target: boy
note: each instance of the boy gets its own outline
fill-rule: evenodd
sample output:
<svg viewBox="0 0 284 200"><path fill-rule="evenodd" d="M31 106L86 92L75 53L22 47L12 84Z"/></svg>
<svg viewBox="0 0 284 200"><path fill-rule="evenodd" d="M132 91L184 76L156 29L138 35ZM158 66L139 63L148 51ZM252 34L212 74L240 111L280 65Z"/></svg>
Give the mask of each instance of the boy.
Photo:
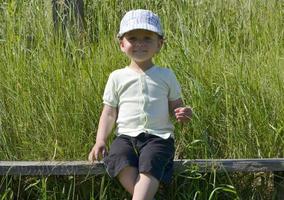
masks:
<svg viewBox="0 0 284 200"><path fill-rule="evenodd" d="M191 109L183 106L180 87L173 72L168 69L155 66L152 61L152 57L160 51L164 41L164 37L159 17L150 11L138 9L127 12L123 18L120 25L120 30L118 34L120 48L130 59L130 63L127 67L116 70L110 74L103 96L104 104L103 110L99 121L99 125L96 138L96 142L89 155L89 161L97 160L103 155L107 171L111 177L117 177L121 184L129 193L133 195L133 200L152 200L159 187L160 182L170 182L173 171L174 148L173 131L173 126L169 118L169 113L172 113L179 122L185 122L190 120L191 116ZM108 155L106 157L106 140L116 122L116 137L112 144Z"/></svg>

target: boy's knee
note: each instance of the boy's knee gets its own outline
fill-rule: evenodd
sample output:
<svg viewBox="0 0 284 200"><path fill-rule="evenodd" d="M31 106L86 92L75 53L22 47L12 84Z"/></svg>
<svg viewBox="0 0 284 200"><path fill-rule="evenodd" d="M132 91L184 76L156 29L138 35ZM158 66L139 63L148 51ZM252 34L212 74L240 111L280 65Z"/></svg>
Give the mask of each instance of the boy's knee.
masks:
<svg viewBox="0 0 284 200"><path fill-rule="evenodd" d="M140 172L139 175L140 178L143 178L148 179L152 181L154 181L158 183L160 182L157 178L150 173L146 172Z"/></svg>
<svg viewBox="0 0 284 200"><path fill-rule="evenodd" d="M137 178L138 174L138 169L135 167L129 166L124 167L120 172L119 171L118 177L125 176L136 176Z"/></svg>

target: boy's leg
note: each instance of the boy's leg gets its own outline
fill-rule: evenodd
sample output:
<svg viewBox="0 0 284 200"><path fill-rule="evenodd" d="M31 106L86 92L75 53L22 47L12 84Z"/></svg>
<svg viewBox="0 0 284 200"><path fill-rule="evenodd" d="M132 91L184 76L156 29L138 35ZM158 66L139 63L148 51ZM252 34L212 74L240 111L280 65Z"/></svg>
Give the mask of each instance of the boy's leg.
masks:
<svg viewBox="0 0 284 200"><path fill-rule="evenodd" d="M118 178L123 187L132 195L133 195L134 191L134 187L136 183L138 175L138 169L134 167L128 166L127 166L119 173Z"/></svg>
<svg viewBox="0 0 284 200"><path fill-rule="evenodd" d="M175 150L174 149L174 141L172 138L166 139L159 138L159 137L147 134L141 134L137 139L136 143L139 150L139 174L134 188L133 199L131 200L152 200L154 197L158 189L160 181L167 183L171 181L170 180L172 175L173 167L173 159Z"/></svg>
<svg viewBox="0 0 284 200"><path fill-rule="evenodd" d="M159 185L159 181L151 175L146 173L140 173L137 178L137 181L134 188L134 191L132 200L152 200L154 197L158 189Z"/></svg>
<svg viewBox="0 0 284 200"><path fill-rule="evenodd" d="M131 194L133 194L134 188L138 174L138 168L137 170L138 162L138 156L133 146L131 139L131 137L122 135L115 139L111 145L109 153L104 159L104 165L105 163L107 173L112 177L117 177L120 182L125 189Z"/></svg>

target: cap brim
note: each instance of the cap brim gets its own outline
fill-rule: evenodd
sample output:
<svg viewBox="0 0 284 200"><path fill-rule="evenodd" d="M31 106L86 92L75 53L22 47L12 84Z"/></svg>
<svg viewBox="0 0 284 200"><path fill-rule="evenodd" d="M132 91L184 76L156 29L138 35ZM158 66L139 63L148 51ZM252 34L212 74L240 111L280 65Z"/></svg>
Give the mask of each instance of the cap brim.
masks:
<svg viewBox="0 0 284 200"><path fill-rule="evenodd" d="M163 33L159 31L156 27L157 26L154 26L150 24L138 24L134 26L133 25L125 28L118 33L117 36L118 37L120 38L121 37L126 33L134 30L139 30L139 29L143 30L147 30L155 33L163 37Z"/></svg>

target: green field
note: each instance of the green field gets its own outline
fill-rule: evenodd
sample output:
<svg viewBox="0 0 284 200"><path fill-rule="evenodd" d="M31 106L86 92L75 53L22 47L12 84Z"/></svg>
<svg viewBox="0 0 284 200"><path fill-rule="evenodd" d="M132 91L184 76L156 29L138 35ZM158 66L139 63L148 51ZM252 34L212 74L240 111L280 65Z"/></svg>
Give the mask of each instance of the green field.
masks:
<svg viewBox="0 0 284 200"><path fill-rule="evenodd" d="M124 1L104 0L85 1L85 30L80 32L70 25L63 31L53 29L51 8L47 1L39 0L0 0L0 160L85 160L94 142L98 121L102 106L102 95L107 78L111 71L126 66L128 62L127 58L120 52L116 36L121 18L126 11L136 8L144 8L152 10L160 16L166 34L166 44L155 59L155 64L173 69L181 84L185 104L192 106L194 114L191 122L183 125L176 124L176 158L275 158L284 157L284 0L134 0ZM270 187L270 174L257 174L248 175L235 173L231 175L210 173L201 175L195 170L190 170L186 173L175 176L173 183L168 189L161 188L156 199L272 199L273 191ZM0 199L14 199L21 196L25 199L121 199L128 196L116 181L110 180L107 176L99 177L7 177L0 178ZM263 181L260 185L258 178Z"/></svg>

